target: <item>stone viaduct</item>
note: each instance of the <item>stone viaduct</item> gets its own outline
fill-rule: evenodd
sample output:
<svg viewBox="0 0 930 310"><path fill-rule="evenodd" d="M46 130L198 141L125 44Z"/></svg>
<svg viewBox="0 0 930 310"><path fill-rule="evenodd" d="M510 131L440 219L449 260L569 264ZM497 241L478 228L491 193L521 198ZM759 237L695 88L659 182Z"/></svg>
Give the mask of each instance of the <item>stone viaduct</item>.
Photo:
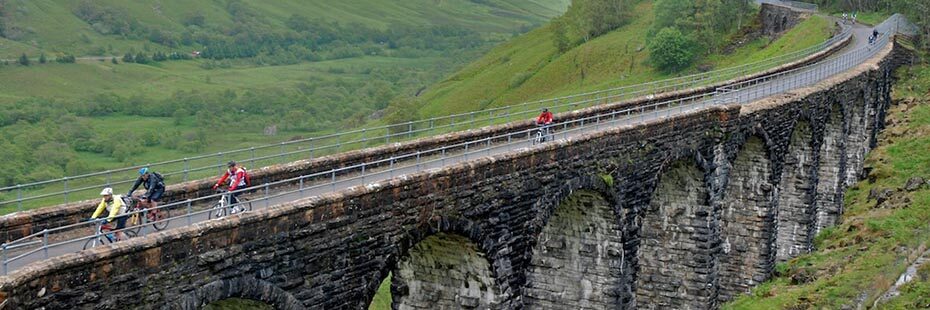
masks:
<svg viewBox="0 0 930 310"><path fill-rule="evenodd" d="M640 125L608 129L583 136L334 193L275 206L259 212L199 224L42 261L0 279L0 309L123 308L193 309L222 298L239 297L260 300L281 309L365 309L380 283L390 272L394 275L391 287L396 309L516 309L520 308L661 309L712 309L770 277L775 263L811 250L813 235L840 219L844 188L858 179L866 153L873 145L890 101L891 74L903 52L889 45L866 64L813 86L751 104L718 106Z"/></svg>

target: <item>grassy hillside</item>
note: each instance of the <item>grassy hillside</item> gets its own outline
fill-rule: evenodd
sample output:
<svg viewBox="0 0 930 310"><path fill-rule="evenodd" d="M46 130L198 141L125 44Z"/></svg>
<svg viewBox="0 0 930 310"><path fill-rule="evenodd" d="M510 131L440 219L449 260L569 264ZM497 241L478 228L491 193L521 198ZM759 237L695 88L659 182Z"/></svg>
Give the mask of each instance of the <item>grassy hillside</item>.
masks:
<svg viewBox="0 0 930 310"><path fill-rule="evenodd" d="M514 1L494 0L480 1L458 0L413 0L395 1L354 0L340 1L312 0L284 0L274 1L242 0L257 17L269 23L283 28L288 18L295 14L345 24L356 23L375 28L386 29L392 25L426 25L441 24L467 28L485 33L512 33L528 26L541 24L563 12L569 0L518 0ZM40 51L73 53L77 55L120 55L131 48L138 50L146 48L168 48L142 40L102 34L91 24L79 18L73 13L85 0L4 0L0 1L8 19L16 30L5 39L0 38L0 58L14 58L24 51L34 55ZM136 20L142 26L179 35L190 30L190 16L202 15L205 23L211 27L228 28L235 26L232 15L226 8L231 1L147 0L134 1L98 0L92 2L123 13L126 19Z"/></svg>
<svg viewBox="0 0 930 310"><path fill-rule="evenodd" d="M562 54L558 54L552 40L553 36L551 25L531 31L500 46L445 80L429 88L422 97L424 104L420 111L424 117L435 116L480 109L485 107L515 104L525 101L612 87L641 83L671 76L653 68L649 60L647 31L653 22L652 1L643 1L634 8L636 17L627 25L576 47ZM771 43L768 38L759 38L725 55L708 55L698 62L705 67L722 68L762 60L772 56L802 49L817 44L830 37L833 27L831 22L819 16L813 16ZM698 70L694 67L677 74L694 74Z"/></svg>
<svg viewBox="0 0 930 310"><path fill-rule="evenodd" d="M0 0L0 60L0 119L0 156L9 159L1 163L0 187L137 164L142 164L282 141L357 127L374 118L396 96L407 96L432 83L516 33L525 32L566 10L569 0L391 0L305 1L209 0L191 1L169 0L120 1L116 0ZM117 55L116 59L79 59L76 64L37 63L40 52L53 58L59 55ZM204 57L192 60L154 61L156 54L177 51L186 54L194 49L204 51ZM26 52L33 60L29 66L17 64L16 58ZM10 193L0 193L0 200L10 199ZM149 61L132 60L141 56Z"/></svg>
<svg viewBox="0 0 930 310"><path fill-rule="evenodd" d="M930 153L926 152L930 144L930 66L923 65L918 67L900 69L898 73L901 79L894 87L895 104L887 115L888 126L879 137L879 146L868 155L867 166L873 168L868 179L860 182L847 191L842 224L821 233L815 239L817 251L776 267L776 277L757 288L749 296L744 296L724 307L731 309L789 308L796 309L855 309L859 303L864 308L871 308L875 299L888 290L905 269L930 247L930 189L925 183L912 192L903 188L912 177L930 178ZM924 264L918 271L913 282L901 288L902 295L878 307L882 309L927 309L930 305L930 264ZM890 189L890 198L879 206L875 198L870 198L870 192L882 192Z"/></svg>

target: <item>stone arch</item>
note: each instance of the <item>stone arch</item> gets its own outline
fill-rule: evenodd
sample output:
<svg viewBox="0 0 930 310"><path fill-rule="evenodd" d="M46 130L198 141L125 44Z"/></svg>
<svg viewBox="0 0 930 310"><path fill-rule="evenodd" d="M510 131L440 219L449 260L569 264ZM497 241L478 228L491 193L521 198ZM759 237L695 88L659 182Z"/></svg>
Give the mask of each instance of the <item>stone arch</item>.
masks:
<svg viewBox="0 0 930 310"><path fill-rule="evenodd" d="M808 120L799 120L792 131L782 167L781 179L779 183L776 216L776 260L781 262L810 251L814 228L814 221L816 213L813 200L816 188L815 177L815 152L812 128Z"/></svg>
<svg viewBox="0 0 930 310"><path fill-rule="evenodd" d="M706 186L704 170L699 166L683 160L671 162L663 169L651 198L642 215L639 248L637 254L637 272L635 280L636 307L646 309L687 308L713 308L715 304L716 287L711 249L715 247L717 242L713 237L715 226L714 214L710 201L710 189Z"/></svg>
<svg viewBox="0 0 930 310"><path fill-rule="evenodd" d="M774 265L775 213L773 206L773 197L775 190L771 178L772 169L770 152L763 131L763 136L752 134L743 143L728 167L727 180L723 194L720 209L720 231L723 251L719 258L720 300L730 300L733 296L743 293L768 278Z"/></svg>
<svg viewBox="0 0 930 310"><path fill-rule="evenodd" d="M815 199L816 211L816 218L814 228L814 236L823 229L835 225L838 221L843 211L843 183L845 163L845 138L843 134L843 110L842 106L834 104L827 113L823 142L820 146L817 174L818 181Z"/></svg>
<svg viewBox="0 0 930 310"><path fill-rule="evenodd" d="M536 239L527 273L527 282L524 290L526 307L537 309L567 308L582 309L610 309L621 308L621 279L622 265L624 261L621 238L621 227L610 198L600 193L604 191L583 190L573 191L557 206Z"/></svg>
<svg viewBox="0 0 930 310"><path fill-rule="evenodd" d="M558 206L566 199L570 197L575 191L582 190L592 191L597 193L607 200L615 209L619 214L618 203L620 198L616 191L613 190L612 185L605 181L606 177L614 178L608 174L603 175L596 175L576 176L560 182L559 186L551 193L540 199L538 216L534 217L534 223L530 226L535 230L532 235L536 236L548 222Z"/></svg>
<svg viewBox="0 0 930 310"><path fill-rule="evenodd" d="M300 301L288 292L266 281L251 277L242 277L216 280L199 287L195 290L184 295L163 308L168 309L192 310L199 309L208 304L224 299L237 297L259 301L269 304L276 309L289 310L297 310L306 309Z"/></svg>
<svg viewBox="0 0 930 310"><path fill-rule="evenodd" d="M495 308L504 300L497 283L491 260L487 258L485 252L470 238L459 234L439 231L429 235L413 245L398 259L394 270L391 288L394 309L428 309Z"/></svg>

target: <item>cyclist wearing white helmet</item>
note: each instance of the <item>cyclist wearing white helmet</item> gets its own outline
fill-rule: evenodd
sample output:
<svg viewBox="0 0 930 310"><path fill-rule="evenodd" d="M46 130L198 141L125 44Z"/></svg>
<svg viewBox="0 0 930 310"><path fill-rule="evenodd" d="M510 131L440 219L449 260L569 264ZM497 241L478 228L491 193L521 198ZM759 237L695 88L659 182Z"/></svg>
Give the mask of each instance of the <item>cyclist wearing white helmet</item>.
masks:
<svg viewBox="0 0 930 310"><path fill-rule="evenodd" d="M91 219L95 219L101 216L104 210L108 210L108 215L106 218L107 223L111 223L116 222L116 230L124 228L128 217L125 216L126 208L121 195L113 195L112 188L107 187L102 190L100 194L103 197L95 211L91 217ZM116 236L118 240L125 240L124 235L121 231L117 231Z"/></svg>

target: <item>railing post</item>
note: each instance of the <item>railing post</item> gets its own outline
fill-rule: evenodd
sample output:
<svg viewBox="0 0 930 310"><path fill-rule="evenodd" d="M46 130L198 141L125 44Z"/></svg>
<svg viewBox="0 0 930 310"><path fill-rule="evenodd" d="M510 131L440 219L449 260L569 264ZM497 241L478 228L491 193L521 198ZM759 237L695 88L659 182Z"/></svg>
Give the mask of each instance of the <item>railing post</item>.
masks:
<svg viewBox="0 0 930 310"><path fill-rule="evenodd" d="M303 176L299 178L299 192L301 192L302 193L304 185L304 178Z"/></svg>
<svg viewBox="0 0 930 310"><path fill-rule="evenodd" d="M252 169L256 168L255 163L255 149L254 147L250 147L250 165Z"/></svg>
<svg viewBox="0 0 930 310"><path fill-rule="evenodd" d="M192 201L193 200L189 199L186 201L187 215L187 219L188 225L192 225L192 217L191 219L192 213Z"/></svg>
<svg viewBox="0 0 930 310"><path fill-rule="evenodd" d="M17 184L17 192L18 208L17 206L18 211L22 212L23 210L23 201L22 186L19 184Z"/></svg>
<svg viewBox="0 0 930 310"><path fill-rule="evenodd" d="M68 202L68 192L69 194L68 185L68 178L66 177L63 178L64 196L64 203L67 204Z"/></svg>
<svg viewBox="0 0 930 310"><path fill-rule="evenodd" d="M106 186L109 187L111 186L112 172L112 170L107 170L106 174Z"/></svg>
<svg viewBox="0 0 930 310"><path fill-rule="evenodd" d="M8 271L7 252L7 247L8 247L6 243L3 243L0 247L0 259L2 259L3 269L3 275L6 275Z"/></svg>
<svg viewBox="0 0 930 310"><path fill-rule="evenodd" d="M280 145L280 151L281 163L285 163L286 162L285 149L285 142L281 142Z"/></svg>
<svg viewBox="0 0 930 310"><path fill-rule="evenodd" d="M265 183L264 186L264 194L265 206L266 210L268 208L270 203L269 194L269 183Z"/></svg>
<svg viewBox="0 0 930 310"><path fill-rule="evenodd" d="M408 139L412 138L413 126L413 122L411 121L412 122L408 122Z"/></svg>
<svg viewBox="0 0 930 310"><path fill-rule="evenodd" d="M311 159L313 159L314 148L313 147L313 138L309 138L311 139L308 139L309 157Z"/></svg>
<svg viewBox="0 0 930 310"><path fill-rule="evenodd" d="M183 159L184 163L183 179L185 182L187 181L189 177L189 173L190 167L189 158L184 157L186 158Z"/></svg>
<svg viewBox="0 0 930 310"><path fill-rule="evenodd" d="M361 166L361 174L362 182L364 185L365 181L365 167L366 163L364 161Z"/></svg>
<svg viewBox="0 0 930 310"><path fill-rule="evenodd" d="M140 230L141 236L145 236L148 225L148 217L147 219L148 212L148 208L144 208L146 209L143 209L140 215L141 220L142 224L136 224L141 226Z"/></svg>
<svg viewBox="0 0 930 310"><path fill-rule="evenodd" d="M48 230L47 228L43 230L43 250L45 259L47 259L49 258L48 249Z"/></svg>
<svg viewBox="0 0 930 310"><path fill-rule="evenodd" d="M332 192L335 192L336 173L336 170L334 169L332 170L331 179L331 184Z"/></svg>

